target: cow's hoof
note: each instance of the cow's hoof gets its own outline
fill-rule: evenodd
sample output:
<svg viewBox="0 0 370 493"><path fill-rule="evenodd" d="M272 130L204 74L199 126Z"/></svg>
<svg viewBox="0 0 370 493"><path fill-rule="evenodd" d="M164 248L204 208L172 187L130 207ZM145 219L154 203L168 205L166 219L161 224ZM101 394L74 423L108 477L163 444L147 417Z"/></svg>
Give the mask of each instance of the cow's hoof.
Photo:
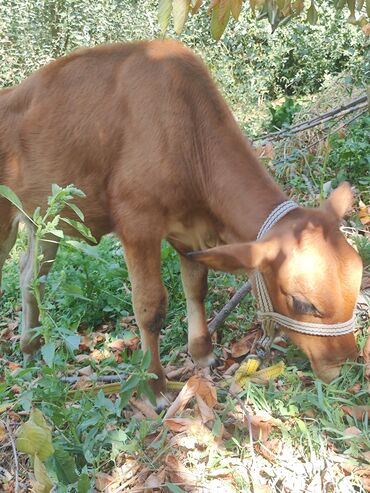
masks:
<svg viewBox="0 0 370 493"><path fill-rule="evenodd" d="M209 367L213 369L219 366L219 361L216 357L213 353L213 352L203 357L193 358L195 364L202 368L206 368Z"/></svg>
<svg viewBox="0 0 370 493"><path fill-rule="evenodd" d="M161 396L156 398L156 403L155 410L157 414L160 414L168 407L169 403L167 399L163 396Z"/></svg>

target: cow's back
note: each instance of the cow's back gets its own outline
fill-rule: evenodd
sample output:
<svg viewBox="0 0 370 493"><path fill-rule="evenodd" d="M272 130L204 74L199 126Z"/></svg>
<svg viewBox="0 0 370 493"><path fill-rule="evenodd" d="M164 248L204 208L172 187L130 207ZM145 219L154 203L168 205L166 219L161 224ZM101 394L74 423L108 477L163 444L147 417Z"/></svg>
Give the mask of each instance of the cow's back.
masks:
<svg viewBox="0 0 370 493"><path fill-rule="evenodd" d="M53 182L63 186L72 182L86 193L87 199L81 203L88 223L98 237L114 229L115 216L131 209L142 211L155 207L162 216L191 214L189 203L198 208L204 207L204 194L212 153L225 135L225 127L232 131L237 145L240 133L226 105L216 89L205 67L191 51L173 40L110 45L89 49L81 49L42 68L6 95L6 125L5 132L8 147L6 177L7 184L17 192L30 212L37 206L45 203Z"/></svg>

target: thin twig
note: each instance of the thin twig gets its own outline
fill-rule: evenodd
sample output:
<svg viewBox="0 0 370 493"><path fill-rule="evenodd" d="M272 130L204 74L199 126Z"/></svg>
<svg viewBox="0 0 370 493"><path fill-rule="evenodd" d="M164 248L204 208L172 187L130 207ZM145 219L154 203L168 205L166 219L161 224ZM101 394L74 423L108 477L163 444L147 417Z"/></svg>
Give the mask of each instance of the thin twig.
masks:
<svg viewBox="0 0 370 493"><path fill-rule="evenodd" d="M344 122L340 125L334 128L330 129L330 131L326 134L310 144L305 147L305 151L306 150L310 149L328 138L328 136L339 131L341 129L347 126L358 118L360 117L367 112L367 109L366 109L356 115L352 118L351 119ZM286 163L286 158L274 163L274 167L280 166L280 165ZM340 117L340 119L344 118L345 114L344 116Z"/></svg>
<svg viewBox="0 0 370 493"><path fill-rule="evenodd" d="M307 121L296 124L278 131L265 134L254 140L257 142L264 141L268 141L280 139L287 137L292 134L298 133L302 131L307 130L323 123L333 118L341 117L348 113L358 110L367 105L367 96L363 94L363 96L356 98L346 105L344 105L317 116Z"/></svg>
<svg viewBox="0 0 370 493"><path fill-rule="evenodd" d="M241 301L247 293L251 291L251 283L248 281L241 286L227 303L221 310L213 319L208 326L208 330L212 335L224 321L236 307Z"/></svg>
<svg viewBox="0 0 370 493"><path fill-rule="evenodd" d="M4 422L6 429L8 433L11 444L14 459L15 469L15 484L14 491L15 493L19 493L19 465L17 452L15 443L14 439L9 420L8 416L5 422Z"/></svg>

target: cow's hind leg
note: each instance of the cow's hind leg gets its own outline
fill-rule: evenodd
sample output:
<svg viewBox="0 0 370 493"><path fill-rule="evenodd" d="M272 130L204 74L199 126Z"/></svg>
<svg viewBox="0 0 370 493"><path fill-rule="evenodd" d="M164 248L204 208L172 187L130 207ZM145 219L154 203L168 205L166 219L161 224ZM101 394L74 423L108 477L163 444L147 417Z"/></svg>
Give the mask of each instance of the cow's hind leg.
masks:
<svg viewBox="0 0 370 493"><path fill-rule="evenodd" d="M35 335L32 329L40 325L38 304L31 286L35 276L34 268L35 250L36 249L34 232L30 226L29 233L28 249L22 257L20 262L21 280L22 302L22 333L20 343L22 352L26 355L30 355L37 351L41 344L41 340L39 336ZM41 265L38 273L38 277L45 276L49 273L58 250L58 243L53 237L52 241L41 241L39 247L39 253L43 255ZM44 293L45 282L38 285L41 299Z"/></svg>
<svg viewBox="0 0 370 493"><path fill-rule="evenodd" d="M167 293L161 279L160 264L160 255L161 243L160 239L149 239L133 240L131 237L129 241L123 240L125 255L132 287L132 298L135 317L140 330L142 347L143 351L150 350L151 360L149 372L156 374L158 378L149 382L156 396L158 408L162 408L165 403L164 394L166 387L165 375L160 362L159 347L159 335L164 324L167 308Z"/></svg>
<svg viewBox="0 0 370 493"><path fill-rule="evenodd" d="M207 292L207 277L208 271L207 267L201 264L193 262L180 255L181 261L181 271L182 281L186 298L188 323L188 345L190 354L196 363L203 367L215 365L216 361L212 348L211 337L208 330L205 311L204 302Z"/></svg>

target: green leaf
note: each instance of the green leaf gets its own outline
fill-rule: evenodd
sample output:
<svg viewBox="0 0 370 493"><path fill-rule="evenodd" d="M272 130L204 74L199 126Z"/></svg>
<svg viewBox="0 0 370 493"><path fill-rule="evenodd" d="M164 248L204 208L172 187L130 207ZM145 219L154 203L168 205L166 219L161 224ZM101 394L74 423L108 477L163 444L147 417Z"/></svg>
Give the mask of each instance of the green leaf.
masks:
<svg viewBox="0 0 370 493"><path fill-rule="evenodd" d="M137 386L140 382L140 380L141 380L139 375L131 375L127 381L123 383L122 384L122 392L124 392L133 391Z"/></svg>
<svg viewBox="0 0 370 493"><path fill-rule="evenodd" d="M72 203L67 202L67 205L74 211L81 221L84 221L84 215L80 208L76 205Z"/></svg>
<svg viewBox="0 0 370 493"><path fill-rule="evenodd" d="M73 352L73 351L77 350L80 344L81 338L80 336L72 335L65 338L65 343L68 349Z"/></svg>
<svg viewBox="0 0 370 493"><path fill-rule="evenodd" d="M152 358L151 351L149 350L147 351L146 351L143 357L142 363L142 367L146 370L148 369Z"/></svg>
<svg viewBox="0 0 370 493"><path fill-rule="evenodd" d="M158 15L158 20L161 30L163 34L165 33L168 27L170 17L172 10L172 0L159 0Z"/></svg>
<svg viewBox="0 0 370 493"><path fill-rule="evenodd" d="M76 472L76 465L74 457L68 453L65 449L56 448L54 454L54 459L56 468L56 473L58 478L62 483L67 484L72 484L78 480L78 476Z"/></svg>
<svg viewBox="0 0 370 493"><path fill-rule="evenodd" d="M316 24L318 19L318 15L314 2L312 2L307 12L307 18L308 22L312 25L314 25Z"/></svg>
<svg viewBox="0 0 370 493"><path fill-rule="evenodd" d="M173 493L185 493L187 492L175 484L173 483L166 483L166 487Z"/></svg>
<svg viewBox="0 0 370 493"><path fill-rule="evenodd" d="M366 0L366 11L369 18L370 18L370 0Z"/></svg>
<svg viewBox="0 0 370 493"><path fill-rule="evenodd" d="M211 25L211 35L215 40L219 40L224 32L228 22L230 15L230 8L228 10L224 10L224 16L220 19L219 15L219 11L220 7L218 3L212 10ZM230 7L230 3L229 6Z"/></svg>
<svg viewBox="0 0 370 493"><path fill-rule="evenodd" d="M42 356L46 364L51 368L52 368L55 354L55 343L51 342L50 342L41 347L41 352Z"/></svg>
<svg viewBox="0 0 370 493"><path fill-rule="evenodd" d="M16 446L19 451L29 454L31 457L38 456L43 461L45 460L55 452L52 444L51 431L44 418L40 410L35 409L31 412L29 420L21 425L17 431L17 435Z"/></svg>
<svg viewBox="0 0 370 493"><path fill-rule="evenodd" d="M94 242L92 243L97 243L96 239L93 237L89 228L80 222L67 218L61 218L62 220L71 226L76 230L84 237L90 241Z"/></svg>
<svg viewBox="0 0 370 493"><path fill-rule="evenodd" d="M7 199L8 200L16 206L20 211L24 213L23 206L20 200L16 194L8 187L4 185L0 185L0 195Z"/></svg>
<svg viewBox="0 0 370 493"><path fill-rule="evenodd" d="M88 493L90 488L90 481L89 477L87 473L83 473L82 475L81 473L77 486L78 493Z"/></svg>
<svg viewBox="0 0 370 493"><path fill-rule="evenodd" d="M189 5L189 0L173 0L173 9L174 29L177 34L181 34L188 16L190 4Z"/></svg>
<svg viewBox="0 0 370 493"><path fill-rule="evenodd" d="M36 454L34 464L34 472L36 481L32 483L34 493L49 493L53 487L53 484L47 473L47 471L44 465L41 461Z"/></svg>

